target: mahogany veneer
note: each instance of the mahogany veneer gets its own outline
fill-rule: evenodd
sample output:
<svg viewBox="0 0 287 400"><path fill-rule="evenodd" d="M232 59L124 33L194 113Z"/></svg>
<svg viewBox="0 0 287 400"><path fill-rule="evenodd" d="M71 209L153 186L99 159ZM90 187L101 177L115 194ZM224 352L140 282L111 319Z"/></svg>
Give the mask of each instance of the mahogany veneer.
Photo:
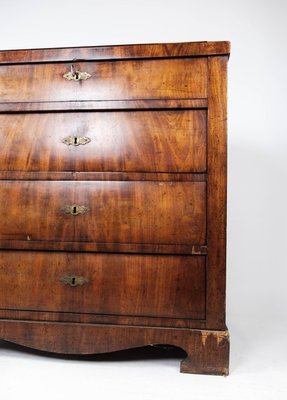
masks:
<svg viewBox="0 0 287 400"><path fill-rule="evenodd" d="M205 258L200 256L171 256L112 254L71 253L59 252L55 253L39 252L32 252L12 253L8 251L0 262L0 270L3 277L0 283L0 297L1 305L6 309L29 310L102 314L134 316L146 316L176 318L205 319ZM84 276L88 281L87 286L83 285L75 292L68 285L62 284L61 279L66 275ZM7 297L6 288L10 286L10 296ZM11 264L16 267L11 271ZM178 285L173 285L176 280Z"/></svg>
<svg viewBox="0 0 287 400"><path fill-rule="evenodd" d="M13 212L7 214L0 227L0 240L47 241L68 241L100 243L132 243L181 244L205 244L206 230L206 182L180 182L100 181L77 181L51 181L47 182L31 181L6 181L1 183L0 203L7 211L12 208ZM89 211L83 215L74 216L66 213L63 209L64 204L70 205L77 204L87 206Z"/></svg>
<svg viewBox="0 0 287 400"><path fill-rule="evenodd" d="M226 236L226 99L227 65L230 47L228 42L185 43L0 51L0 202L4 211L0 226L0 338L45 351L72 354L100 353L153 344L169 344L181 347L188 353L181 365L181 372L228 375L229 361L229 337L225 322Z"/></svg>
<svg viewBox="0 0 287 400"><path fill-rule="evenodd" d="M36 113L0 114L1 143L5 150L0 160L0 170L19 171L59 171L92 172L96 171L109 172L202 172L206 172L206 152L207 114L206 110L190 110L129 111L50 113ZM70 135L75 136L88 136L91 140L88 146L63 146L62 139ZM37 127L37 134L35 137L35 127Z"/></svg>
<svg viewBox="0 0 287 400"><path fill-rule="evenodd" d="M83 62L73 61L74 68L91 74L91 78L86 81L77 82L76 87L68 81L63 79L63 75L70 69L71 61L67 63L31 64L21 64L2 66L0 70L0 98L6 102L27 102L60 101L109 100L144 99L155 98L159 99L190 98L207 98L207 58L179 58L174 59L155 60L151 59L144 60Z"/></svg>

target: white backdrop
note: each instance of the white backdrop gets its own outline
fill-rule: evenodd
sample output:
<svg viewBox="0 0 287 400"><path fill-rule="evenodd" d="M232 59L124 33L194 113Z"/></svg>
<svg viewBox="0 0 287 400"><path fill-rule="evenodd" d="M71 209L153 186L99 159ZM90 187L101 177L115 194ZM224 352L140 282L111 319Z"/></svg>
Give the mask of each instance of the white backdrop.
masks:
<svg viewBox="0 0 287 400"><path fill-rule="evenodd" d="M0 348L0 380L7 378L0 390L1 400L18 398L15 382L16 373L26 394L32 399L38 398L44 379L44 372L54 384L46 386L40 398L62 399L78 395L77 389L61 390L60 386L65 370L72 379L82 379L86 385L81 392L83 396L98 392L93 390L93 378L100 378L103 383L97 390L106 398L115 395L143 399L161 398L172 399L180 393L181 398L190 398L192 394L199 398L216 398L216 393L221 399L239 396L245 399L287 399L287 360L286 333L287 227L286 207L287 201L287 124L285 118L286 108L287 40L287 0L207 0L203 1L135 0L50 0L46 2L33 0L0 0L0 49L6 49L140 43L231 40L232 50L229 65L229 146L228 209L228 323L231 333L232 352L230 377L226 380L219 378L178 375L178 359L126 363L108 362L83 364L75 361L48 359L38 354L23 352L3 344ZM125 384L131 376L129 389ZM36 375L32 392L30 387Z"/></svg>

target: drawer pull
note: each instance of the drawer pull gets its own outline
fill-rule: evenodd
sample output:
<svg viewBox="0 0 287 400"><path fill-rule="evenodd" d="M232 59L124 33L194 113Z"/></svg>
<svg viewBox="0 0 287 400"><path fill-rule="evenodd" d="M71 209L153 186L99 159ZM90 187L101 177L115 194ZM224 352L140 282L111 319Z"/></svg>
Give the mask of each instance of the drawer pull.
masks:
<svg viewBox="0 0 287 400"><path fill-rule="evenodd" d="M92 141L91 140L91 139L87 137L80 137L72 136L68 136L62 140L63 143L67 145L71 145L75 146L84 145Z"/></svg>
<svg viewBox="0 0 287 400"><path fill-rule="evenodd" d="M75 205L65 205L62 209L62 210L65 214L69 214L75 216L81 214L87 214L85 213L89 212L89 208L85 206L81 205L77 205L73 204Z"/></svg>
<svg viewBox="0 0 287 400"><path fill-rule="evenodd" d="M82 286L90 281L87 280L87 279L81 276L80 277L73 275L71 276L64 276L60 278L60 281L66 285L69 285L73 287L78 286Z"/></svg>
<svg viewBox="0 0 287 400"><path fill-rule="evenodd" d="M73 64L71 67L71 70L67 73L64 74L63 77L68 80L78 81L85 80L89 79L91 76L92 75L87 72L83 72L76 70L75 69Z"/></svg>

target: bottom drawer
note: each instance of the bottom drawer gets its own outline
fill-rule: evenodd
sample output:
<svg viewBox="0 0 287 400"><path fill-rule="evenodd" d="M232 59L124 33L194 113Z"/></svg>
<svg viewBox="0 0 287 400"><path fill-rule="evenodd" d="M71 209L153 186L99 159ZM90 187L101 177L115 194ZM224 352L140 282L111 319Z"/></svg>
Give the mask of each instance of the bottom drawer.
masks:
<svg viewBox="0 0 287 400"><path fill-rule="evenodd" d="M6 251L2 251L0 261L0 309L8 309L84 313L117 315L199 319L205 319L205 257L201 256L136 255L81 253Z"/></svg>

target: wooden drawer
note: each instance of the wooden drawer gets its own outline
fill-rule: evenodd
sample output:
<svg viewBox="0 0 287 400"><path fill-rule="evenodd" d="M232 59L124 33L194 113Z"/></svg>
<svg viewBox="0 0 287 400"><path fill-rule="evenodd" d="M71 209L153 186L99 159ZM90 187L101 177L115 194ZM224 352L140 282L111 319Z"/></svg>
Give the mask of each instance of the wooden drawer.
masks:
<svg viewBox="0 0 287 400"><path fill-rule="evenodd" d="M199 319L205 319L205 257L199 256L165 256L74 253L12 252L7 251L1 253L0 268L0 308L9 309L107 314Z"/></svg>
<svg viewBox="0 0 287 400"><path fill-rule="evenodd" d="M69 72L71 67L71 63L28 64L6 65L0 66L0 96L1 102L33 102L103 100L127 100L140 99L205 98L207 94L207 63L206 58L184 58L175 59L115 61L79 62L75 63L75 69L89 73L91 77L87 80L75 81L66 79L62 76Z"/></svg>
<svg viewBox="0 0 287 400"><path fill-rule="evenodd" d="M206 238L206 182L150 182L104 181L100 182L76 181L52 181L48 182L32 181L7 181L0 184L0 203L6 213L6 218L1 221L0 232L0 239L5 240L40 241L68 241L104 243L147 243L170 244L205 244ZM83 206L87 208L76 209L77 206ZM83 211L77 215L72 215L78 211Z"/></svg>
<svg viewBox="0 0 287 400"><path fill-rule="evenodd" d="M207 112L203 110L165 110L161 111L140 111L56 113L0 114L1 147L5 149L0 159L0 170L7 171L69 171L90 172L95 171L106 172L110 171L161 172L204 172L206 168L206 124Z"/></svg>

